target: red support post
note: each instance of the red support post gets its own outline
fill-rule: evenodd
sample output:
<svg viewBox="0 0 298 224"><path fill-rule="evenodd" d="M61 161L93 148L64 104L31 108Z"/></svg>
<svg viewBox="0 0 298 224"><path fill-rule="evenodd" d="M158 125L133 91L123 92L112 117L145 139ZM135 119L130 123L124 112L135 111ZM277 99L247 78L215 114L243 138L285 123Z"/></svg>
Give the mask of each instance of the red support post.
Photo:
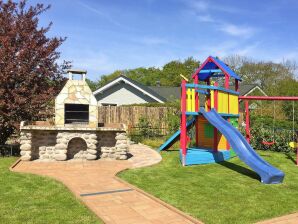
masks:
<svg viewBox="0 0 298 224"><path fill-rule="evenodd" d="M182 165L185 166L185 161L187 150L186 148L187 144L187 136L186 121L187 123L186 114L186 80L182 80L181 99L181 121L180 132L181 130L180 137L180 147L182 151Z"/></svg>
<svg viewBox="0 0 298 224"><path fill-rule="evenodd" d="M213 146L214 151L216 151L217 153L218 149L218 132L217 128L214 127L214 131ZM217 112L218 109L218 90L214 90L214 107ZM214 86L216 86L217 88L218 84L217 81L216 83L215 81Z"/></svg>
<svg viewBox="0 0 298 224"><path fill-rule="evenodd" d="M226 75L225 73L225 88L228 89L229 89L229 79L230 79L229 75Z"/></svg>
<svg viewBox="0 0 298 224"><path fill-rule="evenodd" d="M239 80L235 79L235 91L238 92L239 92ZM238 116L240 113L240 103L238 100ZM239 127L240 116L238 119L238 125ZM228 146L228 142L227 145L228 150L231 148L229 147Z"/></svg>
<svg viewBox="0 0 298 224"><path fill-rule="evenodd" d="M195 95L195 112L198 112L199 110L199 95L197 91L198 89L199 88L195 88L195 92L196 90ZM196 76L195 75L194 84L198 84L200 82L198 80L198 76Z"/></svg>
<svg viewBox="0 0 298 224"><path fill-rule="evenodd" d="M218 90L214 90L214 107L216 110L217 112L218 108ZM218 83L216 81L214 84L215 87L218 87Z"/></svg>
<svg viewBox="0 0 298 224"><path fill-rule="evenodd" d="M298 144L296 149L296 165L298 166ZM297 142L298 142L298 139L297 139ZM296 144L297 144L297 143Z"/></svg>
<svg viewBox="0 0 298 224"><path fill-rule="evenodd" d="M211 93L210 95L210 90L208 90L209 94L207 96L207 111L210 111L211 107L211 102L210 97ZM210 79L208 78L206 82L207 85L210 86Z"/></svg>
<svg viewBox="0 0 298 224"><path fill-rule="evenodd" d="M296 164L298 167L298 147L297 145L296 154Z"/></svg>
<svg viewBox="0 0 298 224"><path fill-rule="evenodd" d="M235 91L238 92L239 92L239 82L236 78L235 83Z"/></svg>
<svg viewBox="0 0 298 224"><path fill-rule="evenodd" d="M239 96L239 100L273 100L290 101L298 101L298 97L294 96L296 97L279 96Z"/></svg>
<svg viewBox="0 0 298 224"><path fill-rule="evenodd" d="M198 116L196 118L195 127L195 131L196 143L197 148L199 144L199 129ZM197 93L198 88L195 88L195 111L198 112L199 110L199 96L198 91ZM199 74L195 76L195 78L194 83L197 84L199 83L198 76Z"/></svg>
<svg viewBox="0 0 298 224"><path fill-rule="evenodd" d="M229 89L229 76L226 76L225 88L228 89ZM230 113L230 109L229 111L230 107L230 102L229 93L227 93L228 95L228 113ZM226 141L226 149L229 150L230 150L230 145L228 141ZM230 119L228 116L227 120L230 124Z"/></svg>
<svg viewBox="0 0 298 224"><path fill-rule="evenodd" d="M250 125L249 110L249 103L246 99L245 103L245 107L246 119L246 128L245 126L246 134L246 138L248 143L250 143Z"/></svg>

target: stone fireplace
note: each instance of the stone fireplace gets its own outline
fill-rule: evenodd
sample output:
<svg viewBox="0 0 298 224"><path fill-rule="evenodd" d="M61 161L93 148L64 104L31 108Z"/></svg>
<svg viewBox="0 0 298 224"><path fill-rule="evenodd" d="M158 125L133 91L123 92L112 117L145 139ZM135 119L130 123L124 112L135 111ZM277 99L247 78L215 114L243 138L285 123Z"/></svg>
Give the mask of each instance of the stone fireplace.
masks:
<svg viewBox="0 0 298 224"><path fill-rule="evenodd" d="M85 80L86 71L73 71L73 70L69 72L69 78L67 82L55 100L55 125L58 127L62 127L66 125L71 126L76 126L80 125L92 128L92 127L96 128L98 124L98 108L96 99L93 94L91 90ZM80 80L73 80L73 73L78 74L83 76Z"/></svg>
<svg viewBox="0 0 298 224"><path fill-rule="evenodd" d="M93 160L101 158L119 159L122 160L127 159L128 149L128 141L124 127L121 123L110 127L98 127L98 109L97 102L91 90L85 80L86 75L86 71L69 70L69 78L65 85L55 100L55 116L54 123L44 122L21 122L21 135L20 139L21 159L26 160L57 161L82 159L87 160ZM74 74L82 77L78 80L73 79Z"/></svg>

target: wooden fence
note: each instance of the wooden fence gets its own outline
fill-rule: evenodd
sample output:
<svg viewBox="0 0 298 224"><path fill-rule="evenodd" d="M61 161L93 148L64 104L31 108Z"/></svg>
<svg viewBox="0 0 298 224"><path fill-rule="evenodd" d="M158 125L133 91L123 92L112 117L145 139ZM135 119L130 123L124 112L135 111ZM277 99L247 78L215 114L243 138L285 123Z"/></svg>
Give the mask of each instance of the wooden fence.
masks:
<svg viewBox="0 0 298 224"><path fill-rule="evenodd" d="M111 124L114 123L122 123L126 124L130 128L138 128L138 124L141 118L147 119L152 127L152 128L159 129L165 134L166 129L168 128L167 119L168 114L177 112L177 109L168 107L157 107L135 106L101 106L98 108L99 116L99 123Z"/></svg>

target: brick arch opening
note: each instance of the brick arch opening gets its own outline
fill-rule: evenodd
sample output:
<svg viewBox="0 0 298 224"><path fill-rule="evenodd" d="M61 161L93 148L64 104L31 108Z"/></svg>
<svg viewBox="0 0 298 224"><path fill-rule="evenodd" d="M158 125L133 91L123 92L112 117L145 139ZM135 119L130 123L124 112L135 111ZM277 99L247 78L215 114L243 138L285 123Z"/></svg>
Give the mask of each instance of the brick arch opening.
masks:
<svg viewBox="0 0 298 224"><path fill-rule="evenodd" d="M67 146L67 151L66 156L67 154L67 159L86 159L88 153L87 150L87 144L85 140L83 138L79 137L75 137L71 139L70 139Z"/></svg>

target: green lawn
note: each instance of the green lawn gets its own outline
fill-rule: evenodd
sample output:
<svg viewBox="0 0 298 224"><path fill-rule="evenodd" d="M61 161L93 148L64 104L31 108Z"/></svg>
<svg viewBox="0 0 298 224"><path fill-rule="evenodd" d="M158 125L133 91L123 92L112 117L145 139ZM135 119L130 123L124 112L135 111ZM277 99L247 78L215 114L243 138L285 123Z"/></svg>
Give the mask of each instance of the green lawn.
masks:
<svg viewBox="0 0 298 224"><path fill-rule="evenodd" d="M94 214L77 199L72 194L64 185L51 179L28 174L21 174L12 172L7 168L17 159L13 158L0 158L0 223L6 224L10 223L31 224L41 223L43 224L52 223L50 224L59 223L72 223L70 224L79 223L102 223Z"/></svg>
<svg viewBox="0 0 298 224"><path fill-rule="evenodd" d="M201 220L206 223L234 223L250 223L287 214L298 211L298 168L290 158L284 154L280 153L266 152L258 152L261 156L274 165L285 172L286 176L283 184L275 185L267 185L261 184L257 175L252 171L242 162L238 158L234 158L226 162L219 164L201 165L186 167L182 167L179 160L177 151L162 152L163 161L156 166L125 171L120 173L120 177L165 201L196 218Z"/></svg>

